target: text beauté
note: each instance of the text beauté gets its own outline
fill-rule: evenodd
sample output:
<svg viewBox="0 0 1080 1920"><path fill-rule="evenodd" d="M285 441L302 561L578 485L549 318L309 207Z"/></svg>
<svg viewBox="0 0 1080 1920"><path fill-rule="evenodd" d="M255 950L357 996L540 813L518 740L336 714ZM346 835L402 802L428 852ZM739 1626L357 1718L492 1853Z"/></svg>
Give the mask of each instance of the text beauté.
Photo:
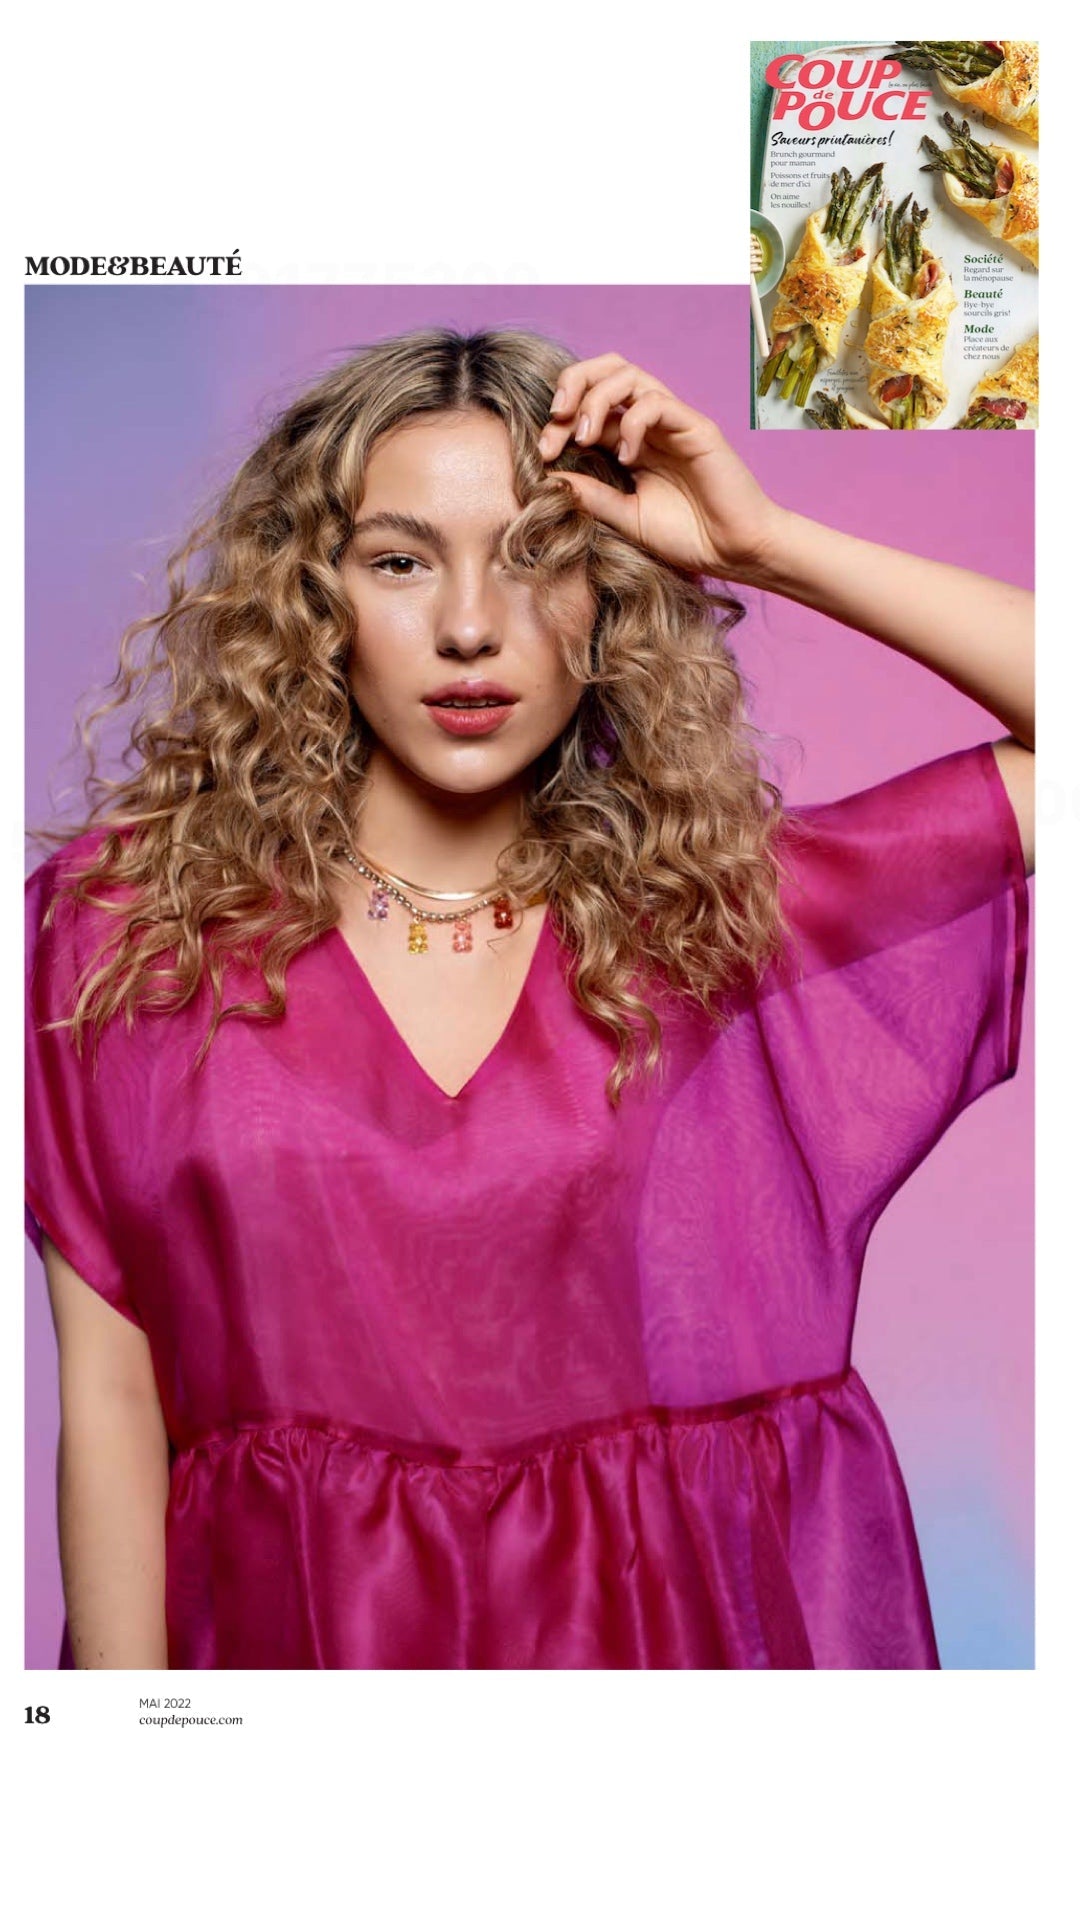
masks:
<svg viewBox="0 0 1080 1920"><path fill-rule="evenodd" d="M26 257L26 277L201 277L207 274L211 277L239 277L243 271L238 247L228 256L56 256Z"/></svg>
<svg viewBox="0 0 1080 1920"><path fill-rule="evenodd" d="M777 121L793 117L804 130L817 133L838 121L857 121L869 116L881 121L925 120L927 106L933 97L930 91L895 89L889 84L903 72L901 62L888 59L831 59L814 56L802 59L796 71L790 71L801 56L789 53L772 59L764 77L777 96L771 119ZM820 90L833 87L839 88L839 99L825 98Z"/></svg>

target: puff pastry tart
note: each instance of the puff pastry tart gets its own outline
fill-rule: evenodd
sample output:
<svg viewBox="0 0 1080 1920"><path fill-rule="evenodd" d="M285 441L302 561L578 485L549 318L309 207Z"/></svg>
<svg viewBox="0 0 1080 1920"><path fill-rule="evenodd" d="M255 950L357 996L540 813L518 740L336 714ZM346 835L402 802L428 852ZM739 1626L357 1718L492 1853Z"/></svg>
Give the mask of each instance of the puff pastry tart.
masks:
<svg viewBox="0 0 1080 1920"><path fill-rule="evenodd" d="M869 268L869 251L863 244L863 229L880 192L882 165L878 162L855 181L845 167L833 175L830 202L810 214L801 240L780 281L771 320L771 353L761 372L758 393L763 398L776 378L780 380L782 397L804 406L819 365L835 358L844 323L860 301Z"/></svg>
<svg viewBox="0 0 1080 1920"><path fill-rule="evenodd" d="M915 428L933 421L947 404L948 392L943 376L943 356L949 320L958 303L949 274L940 259L922 246L921 231L929 213L913 204L910 219L904 221L909 195L895 211L887 206L883 223L883 244L870 269L871 315L865 342L870 396L891 428Z"/></svg>
<svg viewBox="0 0 1080 1920"><path fill-rule="evenodd" d="M1037 333L1016 349L1002 367L983 376L974 389L964 418L956 424L962 429L1028 429L1038 427L1038 337Z"/></svg>
<svg viewBox="0 0 1080 1920"><path fill-rule="evenodd" d="M1038 42L986 41L982 42L900 42L897 51L906 64L936 71L943 89L967 110L982 113L1038 142L1039 134L1039 107Z"/></svg>
<svg viewBox="0 0 1080 1920"><path fill-rule="evenodd" d="M945 121L954 145L942 151L928 135L920 142L931 158L923 170L941 172L946 193L954 207L984 225L993 237L1006 242L1037 268L1039 257L1038 167L1018 150L995 144L983 145L973 139L967 122L959 123L946 113Z"/></svg>

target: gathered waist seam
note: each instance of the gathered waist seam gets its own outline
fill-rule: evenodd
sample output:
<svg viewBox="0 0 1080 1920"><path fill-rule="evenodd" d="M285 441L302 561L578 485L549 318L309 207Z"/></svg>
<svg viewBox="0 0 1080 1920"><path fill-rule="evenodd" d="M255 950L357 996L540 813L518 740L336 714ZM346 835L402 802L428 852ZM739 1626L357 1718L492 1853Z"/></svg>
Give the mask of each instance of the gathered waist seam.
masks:
<svg viewBox="0 0 1080 1920"><path fill-rule="evenodd" d="M721 1423L765 1411L792 1399L839 1390L858 1377L850 1365L835 1373L696 1408L682 1409L656 1406L575 1425L510 1447L490 1449L481 1454L436 1443L415 1442L362 1426L348 1426L312 1416L297 1415L240 1421L216 1428L175 1449L176 1459L230 1445L246 1436L294 1432L318 1434L327 1439L390 1456L403 1464L483 1471L524 1464L542 1457L581 1446L592 1440L647 1429L674 1431Z"/></svg>

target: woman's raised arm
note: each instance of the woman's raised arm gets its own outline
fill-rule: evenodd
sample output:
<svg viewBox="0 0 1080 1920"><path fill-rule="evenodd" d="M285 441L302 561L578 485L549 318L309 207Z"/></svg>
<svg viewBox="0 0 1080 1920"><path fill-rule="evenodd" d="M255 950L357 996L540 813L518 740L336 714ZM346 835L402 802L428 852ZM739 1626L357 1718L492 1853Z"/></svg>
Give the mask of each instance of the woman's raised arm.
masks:
<svg viewBox="0 0 1080 1920"><path fill-rule="evenodd" d="M847 535L796 514L782 513L756 584L824 613L923 664L981 705L1006 728L1010 738L995 743L996 760L1017 819L1027 873L1034 871L1035 805L1034 604L1031 592L985 576Z"/></svg>
<svg viewBox="0 0 1080 1920"><path fill-rule="evenodd" d="M796 514L780 511L755 583L829 615L924 664L983 706L1025 747L1035 747L1033 597L1027 590L963 569L857 538Z"/></svg>
<svg viewBox="0 0 1080 1920"><path fill-rule="evenodd" d="M589 475L565 473L582 508L677 566L783 595L826 614L921 663L982 705L1012 736L995 749L1031 867L1033 858L1034 628L1032 594L1006 583L858 538L786 510L770 500L711 420L687 406L651 375L612 353L565 368L540 445L541 457L553 461L569 441L608 446L633 474L636 492L627 495Z"/></svg>
<svg viewBox="0 0 1080 1920"><path fill-rule="evenodd" d="M85 1283L47 1236L43 1236L43 1254L59 1348L61 1420L58 1484L60 1547L66 1608L75 1667L157 1669L168 1666L165 1614L165 1514L169 1481L168 1444L146 1336Z"/></svg>

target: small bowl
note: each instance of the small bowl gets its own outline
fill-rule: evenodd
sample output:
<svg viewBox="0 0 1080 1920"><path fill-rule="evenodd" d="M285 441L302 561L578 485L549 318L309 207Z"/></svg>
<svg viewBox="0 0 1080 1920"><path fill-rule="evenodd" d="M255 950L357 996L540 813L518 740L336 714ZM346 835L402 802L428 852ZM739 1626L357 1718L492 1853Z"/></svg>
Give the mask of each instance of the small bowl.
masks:
<svg viewBox="0 0 1080 1920"><path fill-rule="evenodd" d="M783 240L774 224L760 212L751 209L750 220L751 231L759 235L766 254L766 267L757 279L758 295L764 297L776 287L783 273L785 262L785 249Z"/></svg>

